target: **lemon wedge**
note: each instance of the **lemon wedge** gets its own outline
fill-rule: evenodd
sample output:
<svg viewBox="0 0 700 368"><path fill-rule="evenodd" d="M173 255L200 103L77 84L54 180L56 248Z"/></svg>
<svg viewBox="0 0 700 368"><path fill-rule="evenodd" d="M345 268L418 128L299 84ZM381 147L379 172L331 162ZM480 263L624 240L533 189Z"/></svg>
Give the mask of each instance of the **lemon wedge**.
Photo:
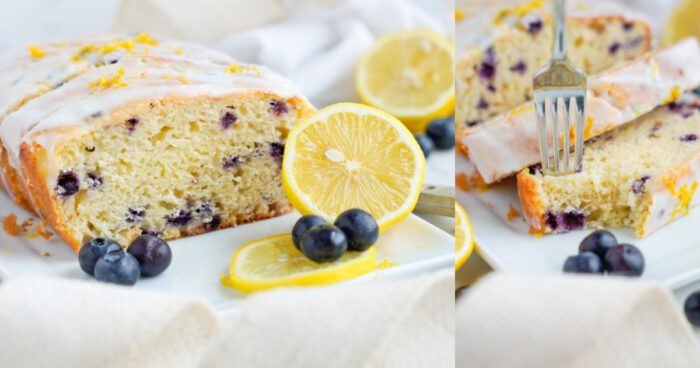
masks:
<svg viewBox="0 0 700 368"><path fill-rule="evenodd" d="M700 0L683 0L678 3L668 20L665 27L662 32L661 39L663 45L667 46L687 37L694 36L700 38L700 26L698 26L698 19L697 15L700 14Z"/></svg>
<svg viewBox="0 0 700 368"><path fill-rule="evenodd" d="M455 203L455 270L457 270L469 259L474 247L473 230L465 210L456 202Z"/></svg>
<svg viewBox="0 0 700 368"><path fill-rule="evenodd" d="M282 180L285 193L294 207L303 214L316 214L332 222L343 211L353 208L360 208L370 213L378 223L380 231L384 231L410 214L415 206L423 183L425 170L425 158L412 133L391 115L371 107L352 103L341 103L326 107L292 128L286 141L282 169Z"/></svg>
<svg viewBox="0 0 700 368"><path fill-rule="evenodd" d="M454 83L454 48L451 42L443 36L430 30L419 29L389 33L379 38L372 47L363 54L357 65L355 79L357 93L362 102L388 112L397 117L414 133L422 133L429 122L437 118L451 115L454 109L455 98Z"/></svg>
<svg viewBox="0 0 700 368"><path fill-rule="evenodd" d="M353 278L369 272L375 269L376 255L375 249L371 248L363 252L347 252L342 258L332 263L318 264L308 259L298 250L294 247L290 234L282 234L253 241L244 245L236 251L230 264L228 280L223 280L224 284L238 289L245 292L251 292L286 286L306 286L332 284Z"/></svg>

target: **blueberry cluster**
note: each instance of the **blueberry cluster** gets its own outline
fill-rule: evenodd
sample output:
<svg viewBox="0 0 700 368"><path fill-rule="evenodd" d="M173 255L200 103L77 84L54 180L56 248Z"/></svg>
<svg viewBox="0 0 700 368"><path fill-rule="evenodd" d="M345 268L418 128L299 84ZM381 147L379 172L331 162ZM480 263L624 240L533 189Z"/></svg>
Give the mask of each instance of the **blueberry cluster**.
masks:
<svg viewBox="0 0 700 368"><path fill-rule="evenodd" d="M297 221L292 230L292 239L294 246L303 253L305 257L317 263L333 262L341 258L346 251L365 251L377 241L379 234L379 228L374 218L366 211L359 209L350 209L340 214L333 225L327 223L325 219L316 215L307 215L302 217Z"/></svg>
<svg viewBox="0 0 700 368"><path fill-rule="evenodd" d="M427 128L425 134L415 136L417 141L426 159L431 154L434 149L443 150L453 148L455 143L454 121L454 117L443 118L437 119L430 123Z"/></svg>
<svg viewBox="0 0 700 368"><path fill-rule="evenodd" d="M166 241L151 235L141 235L130 244L126 251L115 241L103 238L95 238L82 246L79 253L79 263L82 270L99 281L124 285L134 285L142 277L150 277L159 275L167 269L171 262L172 256L171 250Z"/></svg>
<svg viewBox="0 0 700 368"><path fill-rule="evenodd" d="M686 298L684 305L684 310L686 317L691 324L697 327L700 327L700 291L695 291Z"/></svg>
<svg viewBox="0 0 700 368"><path fill-rule="evenodd" d="M636 276L641 276L644 270L645 263L643 255L639 249L633 245L629 244L619 244L615 236L610 232L606 230L597 230L585 237L579 246L579 254L568 257L564 264L563 271L570 273L596 273L601 274L605 272L611 275Z"/></svg>

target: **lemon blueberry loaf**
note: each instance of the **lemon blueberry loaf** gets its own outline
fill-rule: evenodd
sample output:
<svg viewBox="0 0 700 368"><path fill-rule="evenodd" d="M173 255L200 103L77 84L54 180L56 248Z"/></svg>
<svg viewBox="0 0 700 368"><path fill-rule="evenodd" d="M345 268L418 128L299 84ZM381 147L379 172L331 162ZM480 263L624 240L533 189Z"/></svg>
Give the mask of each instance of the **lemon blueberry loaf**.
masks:
<svg viewBox="0 0 700 368"><path fill-rule="evenodd" d="M209 62L225 64L231 60L227 55L192 44L180 42L155 40L149 34L142 34L96 37L80 41L48 44L39 46L33 45L23 49L11 51L0 58L0 125L6 116L34 98L59 87L69 80L92 69L112 64L142 59L158 62ZM0 181L3 187L13 195L15 202L29 211L34 211L25 186L17 171L9 165L8 158L2 144L0 144Z"/></svg>
<svg viewBox="0 0 700 368"><path fill-rule="evenodd" d="M675 102L660 107L629 124L606 133L589 141L585 149L583 170L579 173L563 176L543 176L536 167L525 170L517 175L518 188L523 211L534 233L559 233L582 228L617 227L633 228L638 236L645 236L673 220L687 214L689 207L698 203L700 197L695 195L700 179L700 96L688 95Z"/></svg>
<svg viewBox="0 0 700 368"><path fill-rule="evenodd" d="M0 135L6 159L6 179L14 175L13 183L5 181L13 195L24 192L29 206L48 222L68 244L77 250L86 241L98 236L111 238L123 245L142 233L156 234L166 239L172 239L278 215L290 209L281 184L280 172L285 137L292 125L312 112L313 108L289 82L263 67L241 64L223 54L189 50L152 39L150 47L122 49L123 55L115 62L95 63L40 94L30 97L5 116L0 125ZM100 47L89 44L77 47L91 50ZM66 63L80 62L73 58Z"/></svg>
<svg viewBox="0 0 700 368"><path fill-rule="evenodd" d="M690 38L664 49L660 49L645 55L627 64L593 77L589 78L586 106L585 139L589 139L623 124L632 121L639 116L649 112L658 106L678 98L682 93L700 86L700 48L696 39ZM537 124L537 114L532 103L526 103L509 112L497 116L472 133L462 137L460 142L468 148L470 158L484 182L490 184L511 175L540 161ZM563 135L558 138L563 143Z"/></svg>
<svg viewBox="0 0 700 368"><path fill-rule="evenodd" d="M458 135L467 133L483 124L491 117L518 105L532 98L532 76L535 71L546 64L551 56L553 34L552 29L551 4L542 0L464 0L457 2L456 48L457 54L456 77L456 120ZM601 72L640 55L651 49L652 36L649 23L645 19L609 2L572 3L568 10L567 42L569 59L590 75Z"/></svg>

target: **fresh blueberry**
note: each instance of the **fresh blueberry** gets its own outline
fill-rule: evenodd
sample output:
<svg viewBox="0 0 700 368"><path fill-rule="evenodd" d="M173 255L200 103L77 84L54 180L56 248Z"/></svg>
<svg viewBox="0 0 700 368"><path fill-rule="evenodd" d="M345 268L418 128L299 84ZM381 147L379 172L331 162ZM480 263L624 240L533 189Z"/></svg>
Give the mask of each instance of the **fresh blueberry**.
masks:
<svg viewBox="0 0 700 368"><path fill-rule="evenodd" d="M314 215L305 215L298 220L295 224L292 230L292 239L293 243L297 249L301 250L300 246L301 240L306 232L311 228L315 226L320 225L327 224L326 220L320 216Z"/></svg>
<svg viewBox="0 0 700 368"><path fill-rule="evenodd" d="M454 117L448 117L446 118L437 119L430 123L426 131L426 135L434 141L436 148L441 149L449 149L454 147L455 140L454 121Z"/></svg>
<svg viewBox="0 0 700 368"><path fill-rule="evenodd" d="M341 258L347 249L347 239L342 230L332 225L325 224L315 226L308 230L302 238L300 247L303 254L309 259L317 263L329 262L333 262Z"/></svg>
<svg viewBox="0 0 700 368"><path fill-rule="evenodd" d="M605 255L605 268L609 274L615 275L634 276L639 276L643 274L645 264L644 257L640 250L635 246L628 244L619 244L610 248Z"/></svg>
<svg viewBox="0 0 700 368"><path fill-rule="evenodd" d="M150 277L159 275L167 269L171 263L172 257L172 252L167 242L157 237L150 235L141 235L132 241L126 251L136 258L140 265L140 274L144 277Z"/></svg>
<svg viewBox="0 0 700 368"><path fill-rule="evenodd" d="M579 245L579 253L592 252L598 255L601 260L605 259L605 255L609 249L618 244L616 237L610 232L606 230L597 230L584 238Z"/></svg>
<svg viewBox="0 0 700 368"><path fill-rule="evenodd" d="M577 255L568 257L564 265L563 271L569 273L603 273L604 270L603 263L598 255L592 252L585 252Z"/></svg>
<svg viewBox="0 0 700 368"><path fill-rule="evenodd" d="M364 251L376 243L379 236L379 229L377 223L371 214L361 209L350 209L340 214L333 224L343 231L347 239L347 247L349 251Z"/></svg>
<svg viewBox="0 0 700 368"><path fill-rule="evenodd" d="M687 297L684 304L684 310L686 317L691 324L695 326L700 327L700 291L696 291Z"/></svg>
<svg viewBox="0 0 700 368"><path fill-rule="evenodd" d="M99 258L110 252L119 252L123 250L119 244L112 240L104 238L96 238L84 244L81 248L78 255L80 267L86 273L92 276L94 276L95 265Z"/></svg>
<svg viewBox="0 0 700 368"><path fill-rule="evenodd" d="M428 158L434 149L435 145L434 141L429 137L426 135L416 135L415 138L423 153L425 158Z"/></svg>
<svg viewBox="0 0 700 368"><path fill-rule="evenodd" d="M101 257L96 263L94 271L95 278L99 281L124 285L133 285L139 280L140 274L140 268L137 258L126 252L121 251L108 253Z"/></svg>

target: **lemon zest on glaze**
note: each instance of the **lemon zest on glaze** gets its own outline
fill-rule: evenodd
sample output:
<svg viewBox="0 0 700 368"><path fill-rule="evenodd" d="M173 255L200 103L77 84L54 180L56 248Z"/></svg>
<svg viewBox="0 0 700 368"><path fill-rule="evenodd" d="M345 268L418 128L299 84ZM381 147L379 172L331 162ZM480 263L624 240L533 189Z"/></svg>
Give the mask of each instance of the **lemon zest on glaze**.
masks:
<svg viewBox="0 0 700 368"><path fill-rule="evenodd" d="M681 186L679 190L675 190L675 180L669 179L664 179L663 181L671 193L671 195L679 201L675 205L670 219L672 220L679 215L682 216L686 216L689 212L689 207L691 203L695 193L698 187L698 182L695 182L690 186L686 184Z"/></svg>
<svg viewBox="0 0 700 368"><path fill-rule="evenodd" d="M533 11L542 8L544 5L544 0L534 0L523 4L511 7L505 8L499 11L496 15L493 20L493 25L497 25L501 23L510 16L513 15L519 19L523 17Z"/></svg>
<svg viewBox="0 0 700 368"><path fill-rule="evenodd" d="M659 75L660 71L659 67L657 63L652 61L652 63L651 70L654 75Z"/></svg>
<svg viewBox="0 0 700 368"><path fill-rule="evenodd" d="M97 52L103 55L119 50L131 51L134 47L136 43L157 46L158 46L160 42L154 39L147 33L141 33L133 37L122 40L117 40L101 45L90 44L80 47L76 53L71 58L72 61L78 61L87 54L93 52ZM146 46L143 50L147 53L150 49ZM175 51L177 53L182 53L182 50L178 48L181 52Z"/></svg>
<svg viewBox="0 0 700 368"><path fill-rule="evenodd" d="M680 88L678 86L674 86L671 90L669 96L664 102L664 104L667 104L674 101L680 97L681 93L682 93Z"/></svg>
<svg viewBox="0 0 700 368"><path fill-rule="evenodd" d="M47 53L38 47L38 46L34 45L30 45L26 47L29 53L33 59L39 59L43 58L46 54Z"/></svg>
<svg viewBox="0 0 700 368"><path fill-rule="evenodd" d="M517 116L522 114L528 111L535 110L535 107L532 105L520 105L511 111L511 115L513 116Z"/></svg>
<svg viewBox="0 0 700 368"><path fill-rule="evenodd" d="M88 84L90 88L100 88L104 89L115 88L120 88L128 85L120 79L124 76L124 69L120 68L117 74L109 78L102 76L96 81Z"/></svg>
<svg viewBox="0 0 700 368"><path fill-rule="evenodd" d="M141 33L136 35L133 39L134 42L151 45L153 46L157 46L159 45L159 41L155 39L153 39L149 33Z"/></svg>
<svg viewBox="0 0 700 368"><path fill-rule="evenodd" d="M228 72L234 74L247 72L251 72L257 76L260 76L261 74L258 68L251 66L240 65L235 63L233 63L230 67L225 70Z"/></svg>
<svg viewBox="0 0 700 368"><path fill-rule="evenodd" d="M173 76L167 75L162 77L163 80L178 80L181 84L186 85L190 84L186 77L181 75L179 76Z"/></svg>

